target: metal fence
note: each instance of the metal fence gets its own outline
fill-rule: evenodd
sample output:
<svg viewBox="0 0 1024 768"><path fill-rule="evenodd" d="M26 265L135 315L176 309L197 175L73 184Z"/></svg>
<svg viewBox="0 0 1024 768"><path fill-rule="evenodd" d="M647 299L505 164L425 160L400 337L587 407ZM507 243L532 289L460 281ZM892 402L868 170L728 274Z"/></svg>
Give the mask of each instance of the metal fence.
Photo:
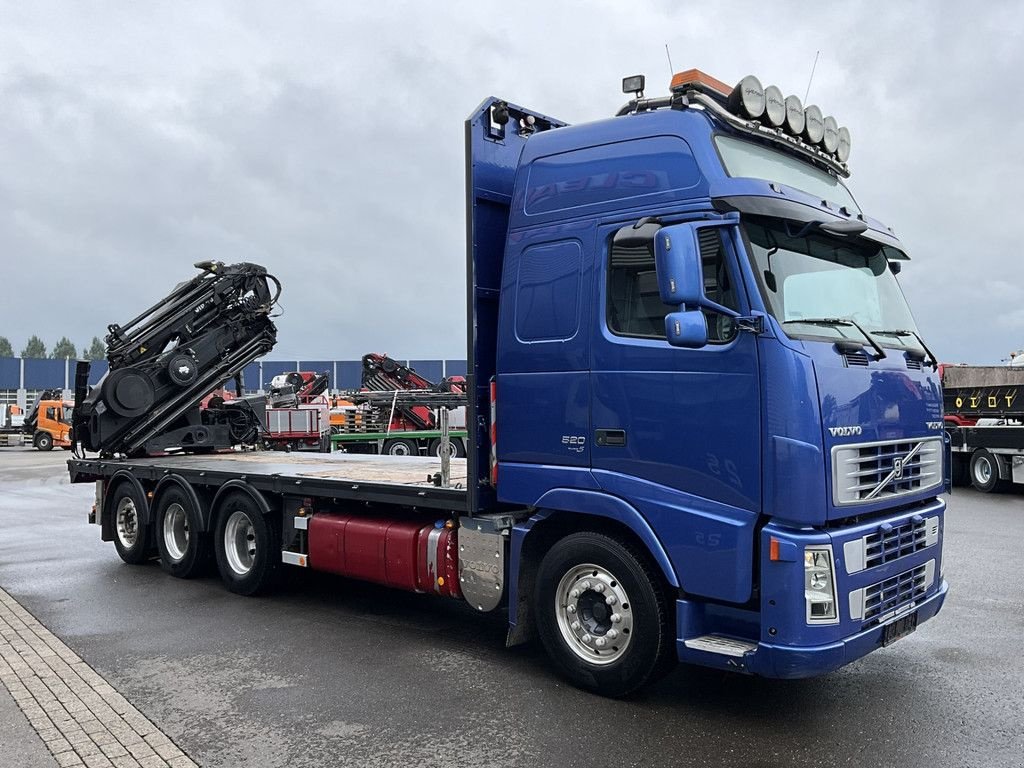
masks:
<svg viewBox="0 0 1024 768"><path fill-rule="evenodd" d="M20 401L23 405L30 392L34 398L38 390L62 387L68 390L74 387L75 359L64 360L0 357L0 403ZM332 391L359 388L362 368L360 360L260 360L249 365L243 371L243 383L247 394L265 391L275 375L291 371L329 372ZM439 381L447 376L466 375L466 360L442 359L400 360L431 381ZM107 371L107 361L93 361L90 374L90 384L95 385ZM232 381L227 388L235 389Z"/></svg>

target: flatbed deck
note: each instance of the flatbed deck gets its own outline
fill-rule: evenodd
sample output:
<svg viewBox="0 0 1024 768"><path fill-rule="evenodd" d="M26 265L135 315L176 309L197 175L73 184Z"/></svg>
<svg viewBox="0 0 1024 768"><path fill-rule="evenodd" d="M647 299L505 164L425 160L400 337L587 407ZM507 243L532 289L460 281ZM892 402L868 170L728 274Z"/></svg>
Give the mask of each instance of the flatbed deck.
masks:
<svg viewBox="0 0 1024 768"><path fill-rule="evenodd" d="M452 459L450 465L451 485L446 488L437 487L430 479L442 469L440 459L433 457L404 457L335 453L331 454L310 454L255 451L197 455L175 455L133 459L71 458L68 463L72 483L108 478L120 471L128 471L140 480L158 480L169 473L179 475L191 484L215 488L231 479L241 479L261 491L380 502L464 511L467 503L466 483L467 473L466 459Z"/></svg>

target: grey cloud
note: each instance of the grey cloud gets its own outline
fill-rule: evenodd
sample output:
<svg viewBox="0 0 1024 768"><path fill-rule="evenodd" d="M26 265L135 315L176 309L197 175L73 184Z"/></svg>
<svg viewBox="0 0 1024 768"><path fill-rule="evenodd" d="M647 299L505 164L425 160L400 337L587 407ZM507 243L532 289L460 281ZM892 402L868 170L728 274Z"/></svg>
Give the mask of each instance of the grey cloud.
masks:
<svg viewBox="0 0 1024 768"><path fill-rule="evenodd" d="M412 357L461 357L464 348L462 119L485 95L498 94L573 122L608 117L619 106L618 77L646 71L651 93L667 86L666 41L678 70L697 65L730 82L751 71L802 97L815 50L822 51L810 97L851 127L854 138L852 189L869 212L893 225L914 258L901 278L923 333L940 356L950 360L994 361L1024 344L1024 319L1015 206L1024 107L1011 92L1023 67L1021 9L1015 4L844 4L807 10L807 4L549 3L355 4L317 3L89 4L0 3L0 101L0 254L6 286L2 333L19 348L31 332L52 341L67 332L79 345L190 275L195 259L256 260L281 276L285 289L277 355L285 357L354 357L372 348Z"/></svg>

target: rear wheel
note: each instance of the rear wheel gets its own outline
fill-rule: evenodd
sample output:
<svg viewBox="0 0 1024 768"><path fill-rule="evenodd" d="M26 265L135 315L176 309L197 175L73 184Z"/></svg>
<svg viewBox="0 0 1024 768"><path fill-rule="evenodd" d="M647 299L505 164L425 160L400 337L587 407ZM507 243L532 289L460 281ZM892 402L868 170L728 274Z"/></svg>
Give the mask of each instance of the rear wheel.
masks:
<svg viewBox="0 0 1024 768"><path fill-rule="evenodd" d="M972 454L970 462L970 480L975 489L981 492L987 493L996 491L1002 484L999 478L999 466L997 457L986 449L979 449Z"/></svg>
<svg viewBox="0 0 1024 768"><path fill-rule="evenodd" d="M386 455L397 456L413 456L418 455L418 450L416 445L413 441L404 439L387 440L384 445L383 451Z"/></svg>
<svg viewBox="0 0 1024 768"><path fill-rule="evenodd" d="M49 433L40 431L35 434L33 441L35 448L41 451L50 451L53 447L53 438Z"/></svg>
<svg viewBox="0 0 1024 768"><path fill-rule="evenodd" d="M214 541L214 547L218 569L225 585L230 591L244 595L253 595L271 586L281 556L280 535L277 529L247 493L230 493L219 506Z"/></svg>
<svg viewBox="0 0 1024 768"><path fill-rule="evenodd" d="M201 513L190 496L180 488L171 486L161 494L154 514L156 535L162 568L171 575L180 578L191 578L202 573L210 561L211 543L208 535L201 531Z"/></svg>
<svg viewBox="0 0 1024 768"><path fill-rule="evenodd" d="M109 503L113 519L114 543L116 551L124 562L135 565L146 562L150 558L149 539L149 532L143 520L144 501L134 486L127 482L122 482L117 486Z"/></svg>
<svg viewBox="0 0 1024 768"><path fill-rule="evenodd" d="M449 456L452 458L460 458L465 457L466 453L464 444L460 438L450 438L449 445ZM428 451L429 455L435 457L440 458L441 454L441 438L435 438L430 443Z"/></svg>
<svg viewBox="0 0 1024 768"><path fill-rule="evenodd" d="M624 696L669 671L674 660L674 635L665 591L653 568L638 549L596 532L580 532L566 537L555 544L543 558L538 573L534 607L540 636L549 655L561 672L576 685L607 696Z"/></svg>

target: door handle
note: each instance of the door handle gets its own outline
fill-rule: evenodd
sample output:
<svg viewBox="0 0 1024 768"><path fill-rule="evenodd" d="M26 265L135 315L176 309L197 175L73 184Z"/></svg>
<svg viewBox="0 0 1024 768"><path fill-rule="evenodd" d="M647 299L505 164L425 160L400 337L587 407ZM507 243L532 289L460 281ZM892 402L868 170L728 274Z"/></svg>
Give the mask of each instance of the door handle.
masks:
<svg viewBox="0 0 1024 768"><path fill-rule="evenodd" d="M622 429L597 429L595 433L597 446L616 447L624 447L626 444L626 432Z"/></svg>

